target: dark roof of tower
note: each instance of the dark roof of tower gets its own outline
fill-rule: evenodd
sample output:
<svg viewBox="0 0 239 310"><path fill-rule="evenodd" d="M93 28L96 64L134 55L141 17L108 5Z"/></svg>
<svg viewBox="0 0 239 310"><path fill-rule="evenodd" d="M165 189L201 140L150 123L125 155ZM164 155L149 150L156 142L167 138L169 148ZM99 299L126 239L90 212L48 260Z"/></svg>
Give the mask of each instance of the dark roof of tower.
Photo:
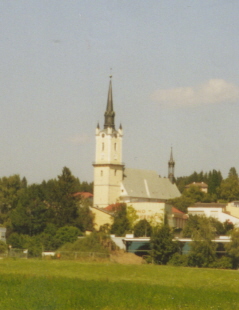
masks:
<svg viewBox="0 0 239 310"><path fill-rule="evenodd" d="M112 89L112 85L111 76L110 79L108 94L107 104L105 114L104 113L105 119L104 127L105 129L109 127L115 129L114 119L115 115L115 113L113 109L113 100Z"/></svg>
<svg viewBox="0 0 239 310"><path fill-rule="evenodd" d="M173 155L172 146L171 148L170 159L168 163L171 164L175 164L174 160L173 159Z"/></svg>

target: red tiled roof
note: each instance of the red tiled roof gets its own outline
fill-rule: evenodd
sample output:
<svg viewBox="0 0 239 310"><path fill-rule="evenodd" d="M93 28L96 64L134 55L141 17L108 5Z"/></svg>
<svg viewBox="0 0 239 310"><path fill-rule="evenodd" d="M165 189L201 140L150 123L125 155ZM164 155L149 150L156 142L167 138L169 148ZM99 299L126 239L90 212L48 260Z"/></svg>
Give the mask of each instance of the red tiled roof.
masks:
<svg viewBox="0 0 239 310"><path fill-rule="evenodd" d="M181 211L174 207L172 207L172 213L179 213L183 214L185 213Z"/></svg>
<svg viewBox="0 0 239 310"><path fill-rule="evenodd" d="M94 195L88 192L77 192L72 195L75 197L77 197L85 199L90 198L94 197L92 196Z"/></svg>
<svg viewBox="0 0 239 310"><path fill-rule="evenodd" d="M115 212L120 208L122 204L120 203L117 203L109 205L103 209L106 211L111 212Z"/></svg>

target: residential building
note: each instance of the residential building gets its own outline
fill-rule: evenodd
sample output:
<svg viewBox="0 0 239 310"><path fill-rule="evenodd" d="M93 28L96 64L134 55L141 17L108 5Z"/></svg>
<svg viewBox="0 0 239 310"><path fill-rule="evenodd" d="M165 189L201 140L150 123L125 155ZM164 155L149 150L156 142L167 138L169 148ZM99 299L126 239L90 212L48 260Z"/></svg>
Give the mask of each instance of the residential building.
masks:
<svg viewBox="0 0 239 310"><path fill-rule="evenodd" d="M6 228L4 227L0 227L0 240L4 242L6 242Z"/></svg>
<svg viewBox="0 0 239 310"><path fill-rule="evenodd" d="M198 187L202 192L207 193L208 193L208 185L206 183L202 182L194 182L185 186L185 189L188 189L193 186Z"/></svg>
<svg viewBox="0 0 239 310"><path fill-rule="evenodd" d="M188 214L186 214L183 212L174 207L172 207L172 213L173 223L173 227L177 229L183 229L185 226L188 218Z"/></svg>
<svg viewBox="0 0 239 310"><path fill-rule="evenodd" d="M228 220L229 221L235 225L239 226L239 217L234 216L230 214L227 210L228 210L227 203L195 203L195 204L189 207L188 208L188 214L195 215L200 215L208 217L212 217L218 220L223 223L224 222Z"/></svg>

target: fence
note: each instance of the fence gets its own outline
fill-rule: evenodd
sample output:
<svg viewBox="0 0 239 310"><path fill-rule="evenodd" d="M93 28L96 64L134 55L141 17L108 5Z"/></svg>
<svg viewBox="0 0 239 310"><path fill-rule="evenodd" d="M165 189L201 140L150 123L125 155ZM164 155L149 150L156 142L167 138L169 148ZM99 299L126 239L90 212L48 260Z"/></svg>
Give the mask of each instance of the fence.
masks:
<svg viewBox="0 0 239 310"><path fill-rule="evenodd" d="M63 251L57 251L56 250L54 258L55 257L58 259L78 260L92 260L90 261L105 259L109 259L110 255L108 253L94 252L81 252Z"/></svg>
<svg viewBox="0 0 239 310"><path fill-rule="evenodd" d="M28 250L19 249L13 248L12 248L7 251L8 252L2 253L0 254L0 258L9 258L7 257L14 258L23 258L27 259L28 257Z"/></svg>

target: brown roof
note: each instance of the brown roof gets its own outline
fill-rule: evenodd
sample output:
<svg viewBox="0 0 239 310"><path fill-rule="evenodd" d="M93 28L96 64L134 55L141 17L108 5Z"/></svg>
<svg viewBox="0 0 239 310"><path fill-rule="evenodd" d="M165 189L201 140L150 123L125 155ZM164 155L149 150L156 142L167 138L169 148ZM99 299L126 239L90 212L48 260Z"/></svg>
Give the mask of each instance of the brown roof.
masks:
<svg viewBox="0 0 239 310"><path fill-rule="evenodd" d="M75 197L77 197L85 199L90 198L94 197L93 196L93 194L88 192L77 192L72 195Z"/></svg>
<svg viewBox="0 0 239 310"><path fill-rule="evenodd" d="M172 213L176 213L185 214L185 213L181 211L174 207L172 207Z"/></svg>
<svg viewBox="0 0 239 310"><path fill-rule="evenodd" d="M198 207L211 208L225 208L227 204L228 203L203 203L197 202L199 203L196 203L190 206L191 207L196 207L194 208Z"/></svg>
<svg viewBox="0 0 239 310"><path fill-rule="evenodd" d="M111 212L115 212L121 207L122 203L116 203L114 204L109 205L103 209L106 211L109 212L113 213Z"/></svg>

